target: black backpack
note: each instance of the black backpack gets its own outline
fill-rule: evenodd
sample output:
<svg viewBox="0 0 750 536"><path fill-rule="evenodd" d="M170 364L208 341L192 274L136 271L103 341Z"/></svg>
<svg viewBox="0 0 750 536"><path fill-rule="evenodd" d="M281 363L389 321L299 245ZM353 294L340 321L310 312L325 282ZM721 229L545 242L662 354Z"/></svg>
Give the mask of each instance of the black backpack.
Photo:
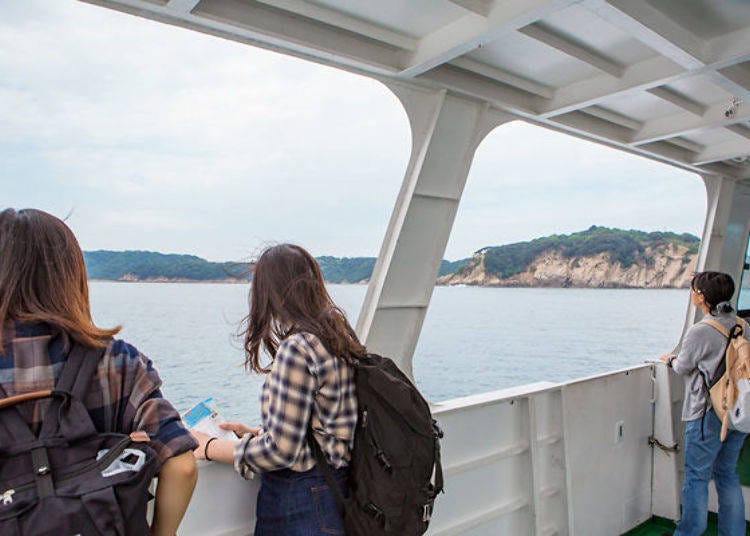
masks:
<svg viewBox="0 0 750 536"><path fill-rule="evenodd" d="M423 534L427 530L436 496L443 490L443 477L441 464L439 439L443 434L432 417L428 404L405 374L390 359L372 354L353 363L358 403L358 420L350 463L350 494L345 498L309 426L307 439L317 463L331 488L343 517L347 536L415 536Z"/></svg>
<svg viewBox="0 0 750 536"><path fill-rule="evenodd" d="M10 397L0 388L0 504L0 532L3 536L92 535L142 536L149 533L146 511L149 498L148 487L157 470L157 459L154 450L145 443L133 443L128 435L97 432L83 401L103 352L74 345L54 390L26 394ZM20 402L51 397L38 437L34 434L14 406Z"/></svg>

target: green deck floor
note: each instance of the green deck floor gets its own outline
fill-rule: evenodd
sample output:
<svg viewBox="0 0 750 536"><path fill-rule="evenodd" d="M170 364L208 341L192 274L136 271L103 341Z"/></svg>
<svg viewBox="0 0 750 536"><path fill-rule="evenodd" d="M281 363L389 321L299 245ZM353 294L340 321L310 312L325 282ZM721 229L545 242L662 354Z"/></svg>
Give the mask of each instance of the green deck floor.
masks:
<svg viewBox="0 0 750 536"><path fill-rule="evenodd" d="M628 532L624 536L660 536L665 533L670 534L675 530L675 523L666 519L656 517ZM750 436L745 442L738 461L737 471L744 486L750 486ZM718 535L717 520L716 514L709 514L708 528L703 536L711 536ZM750 526L745 533L750 536Z"/></svg>
<svg viewBox="0 0 750 536"><path fill-rule="evenodd" d="M738 460L737 470L741 483L745 486L750 486L750 437L746 438L746 439Z"/></svg>
<svg viewBox="0 0 750 536"><path fill-rule="evenodd" d="M660 536L663 534L672 534L675 528L674 522L666 519L656 517L626 533L622 536ZM709 514L708 527L703 536L714 536L718 535L717 519L716 514ZM750 527L748 527L745 534L750 535Z"/></svg>

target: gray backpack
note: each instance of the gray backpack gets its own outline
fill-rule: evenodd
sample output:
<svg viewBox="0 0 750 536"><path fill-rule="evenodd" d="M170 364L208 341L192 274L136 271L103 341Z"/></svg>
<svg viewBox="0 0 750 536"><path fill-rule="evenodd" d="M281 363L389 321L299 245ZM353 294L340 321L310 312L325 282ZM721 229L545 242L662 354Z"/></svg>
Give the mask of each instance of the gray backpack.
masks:
<svg viewBox="0 0 750 536"><path fill-rule="evenodd" d="M708 318L701 321L722 333L727 339L725 354L725 359L721 361L710 382L706 382L709 391L712 406L716 414L722 422L721 441L725 440L728 430L731 429L750 434L750 341L744 336L747 325L743 319L738 317L737 324L729 331L720 323L712 319Z"/></svg>
<svg viewBox="0 0 750 536"><path fill-rule="evenodd" d="M74 345L54 390L24 394L10 397L0 388L0 533L4 536L144 535L149 533L146 511L149 498L148 487L157 470L156 453L145 443L134 443L127 434L97 432L83 401L103 352ZM23 401L51 398L37 437L14 406Z"/></svg>

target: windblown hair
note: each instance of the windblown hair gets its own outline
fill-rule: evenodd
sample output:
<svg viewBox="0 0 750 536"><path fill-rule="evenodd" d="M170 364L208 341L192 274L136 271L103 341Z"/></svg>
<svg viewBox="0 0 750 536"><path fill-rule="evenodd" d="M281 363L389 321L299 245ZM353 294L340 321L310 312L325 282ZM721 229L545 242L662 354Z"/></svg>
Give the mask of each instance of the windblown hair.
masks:
<svg viewBox="0 0 750 536"><path fill-rule="evenodd" d="M709 271L695 273L691 282L691 288L695 291L703 295L710 310L710 314L715 315L720 312L723 313L728 313L733 310L729 304L725 303L731 300L735 290L735 284L731 276L723 272ZM722 304L721 310L716 309L719 304Z"/></svg>
<svg viewBox="0 0 750 536"><path fill-rule="evenodd" d="M366 355L366 349L359 341L354 330L347 320L344 312L335 305L326 288L321 270L316 260L303 248L288 243L267 248L260 256L254 266L250 297L250 312L244 323L245 366L257 373L267 373L271 371L270 364L264 367L259 360L264 349L274 359L279 346L283 340L294 333L307 332L317 336L330 353L340 359L350 362Z"/></svg>
<svg viewBox="0 0 750 536"><path fill-rule="evenodd" d="M91 316L86 267L81 249L73 233L63 221L43 211L32 209L15 210L7 209L0 212L0 348L4 347L3 330L12 322L44 322L61 331L63 335L87 347L98 348L104 347L121 328L101 329L95 325Z"/></svg>

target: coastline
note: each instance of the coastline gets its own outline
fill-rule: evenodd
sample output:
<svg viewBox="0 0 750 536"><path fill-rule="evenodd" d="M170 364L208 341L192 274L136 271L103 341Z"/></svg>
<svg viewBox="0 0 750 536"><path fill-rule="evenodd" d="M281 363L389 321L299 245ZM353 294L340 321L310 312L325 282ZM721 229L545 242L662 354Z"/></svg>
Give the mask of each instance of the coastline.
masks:
<svg viewBox="0 0 750 536"><path fill-rule="evenodd" d="M185 283L190 284L246 284L250 282L248 280L236 279L231 278L227 279L201 280L178 278L158 278L136 279L107 279L89 278L88 281L95 283L137 283L160 284Z"/></svg>
<svg viewBox="0 0 750 536"><path fill-rule="evenodd" d="M668 286L654 287L620 285L604 286L542 285L524 285L514 284L504 285L488 284L484 285L478 284L468 284L462 283L456 284L436 283L435 287L447 287L464 288L468 287L481 288L528 288L551 289L549 288L572 289L611 290L677 290L689 287ZM184 284L215 284L219 285L228 284L233 285L250 283L250 281L233 279L200 280L177 278L172 279L166 278L140 279L92 279L87 280L92 283L124 283L171 284L175 283ZM366 286L369 281L349 282L336 282L326 281L326 284L331 284L349 286Z"/></svg>

